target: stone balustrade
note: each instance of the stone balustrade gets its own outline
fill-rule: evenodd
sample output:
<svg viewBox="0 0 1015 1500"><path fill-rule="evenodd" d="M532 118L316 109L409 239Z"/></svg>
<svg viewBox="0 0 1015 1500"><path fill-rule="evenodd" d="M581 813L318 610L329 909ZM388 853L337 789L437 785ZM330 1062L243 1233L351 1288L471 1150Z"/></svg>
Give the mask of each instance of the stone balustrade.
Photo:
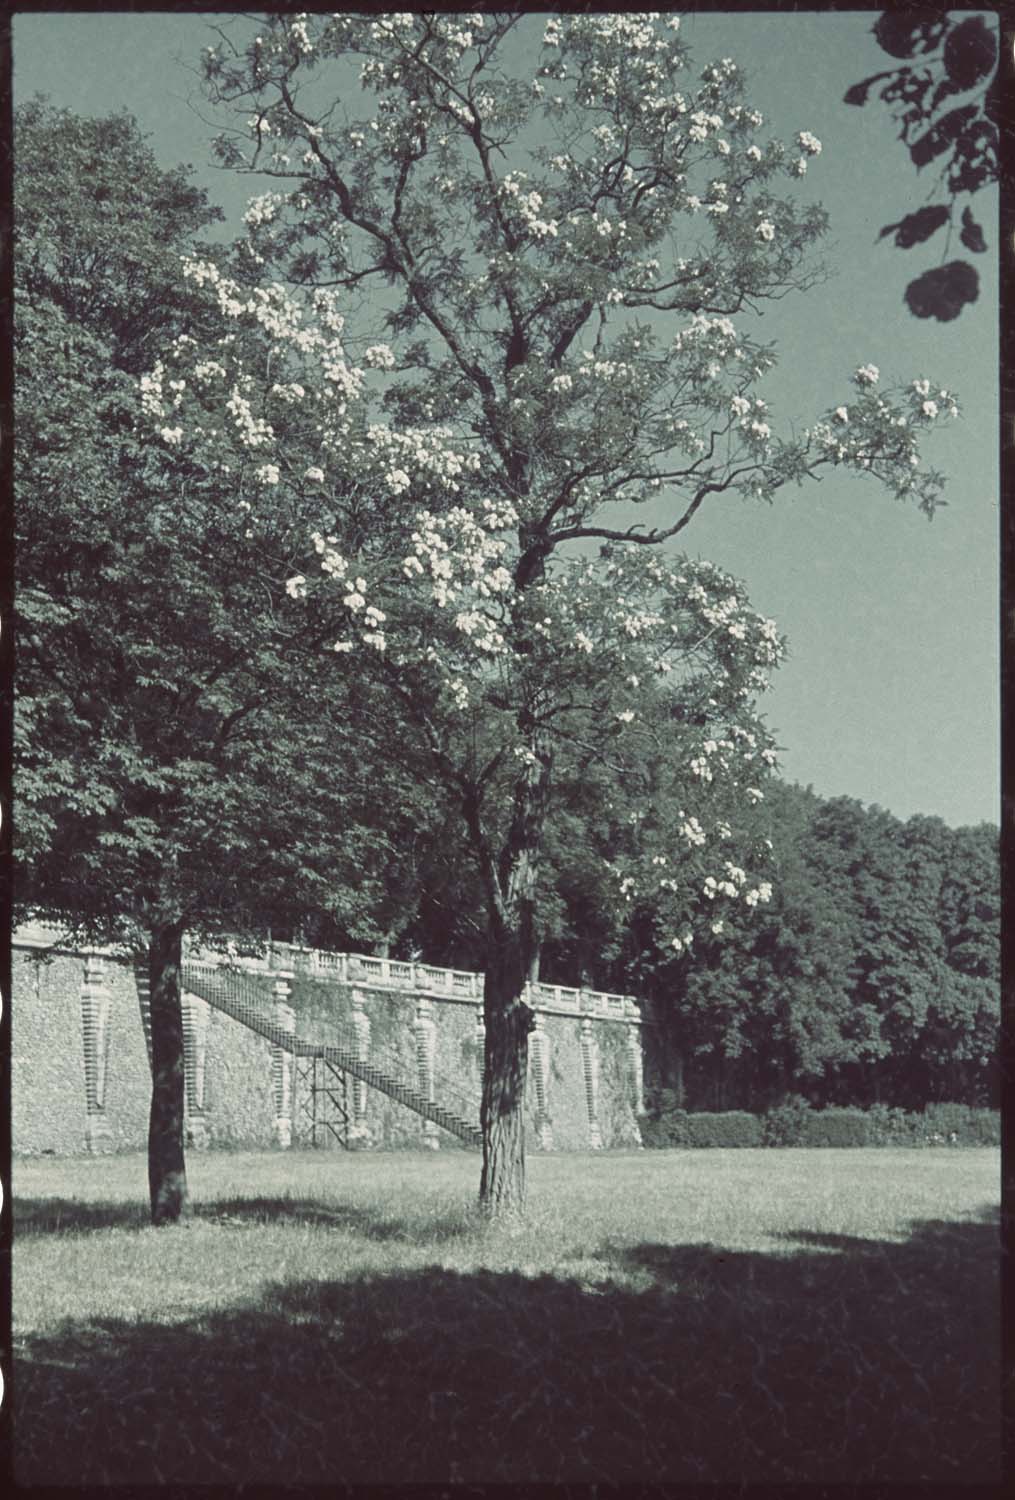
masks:
<svg viewBox="0 0 1015 1500"><path fill-rule="evenodd" d="M472 971L464 971L417 962L308 948L286 943L272 943L263 954L243 954L241 958L227 951L190 947L189 959L221 964L232 964L257 972L291 971L366 989L402 990L475 1003L483 997L483 974ZM543 983L527 984L526 999L533 1008L552 1013L578 1016L589 1015L642 1024L648 1020L635 996ZM62 939L59 930L32 923L20 927L15 936L18 945L73 951L77 945ZM94 948L96 954L117 955L116 947Z"/></svg>

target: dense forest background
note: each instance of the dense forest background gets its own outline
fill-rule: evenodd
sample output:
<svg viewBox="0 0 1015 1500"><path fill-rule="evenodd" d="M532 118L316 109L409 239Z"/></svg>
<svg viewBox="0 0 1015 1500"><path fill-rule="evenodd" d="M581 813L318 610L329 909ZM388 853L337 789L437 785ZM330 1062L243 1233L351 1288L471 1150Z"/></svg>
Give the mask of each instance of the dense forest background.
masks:
<svg viewBox="0 0 1015 1500"><path fill-rule="evenodd" d="M555 830L555 878L545 906L557 919L542 944L541 979L634 993L651 999L663 1047L655 1071L690 1109L767 1108L797 1093L816 1105L885 1103L912 1109L937 1100L996 1106L999 1084L995 1060L1000 1016L1000 906L998 830L988 824L954 829L935 816L906 819L849 798L825 798L772 776L755 814L750 843L769 842L771 901L766 905L725 907L722 932L677 957L666 947L666 923L650 899L626 903L596 885L597 862L617 850L625 837L627 813L602 803L580 838L577 822L561 816ZM448 858L449 844L437 840L444 872L427 871L427 897L391 951L467 968L483 965L478 915L471 907L469 871ZM341 945L347 936L320 923L313 940Z"/></svg>

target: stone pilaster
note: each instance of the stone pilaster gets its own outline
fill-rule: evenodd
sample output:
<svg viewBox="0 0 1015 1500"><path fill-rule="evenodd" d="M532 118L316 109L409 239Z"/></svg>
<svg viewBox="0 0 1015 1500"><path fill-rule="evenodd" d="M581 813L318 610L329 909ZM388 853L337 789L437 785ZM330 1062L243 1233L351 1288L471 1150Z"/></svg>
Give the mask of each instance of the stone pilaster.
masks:
<svg viewBox="0 0 1015 1500"><path fill-rule="evenodd" d="M591 1149L602 1149L602 1141L598 1117L599 1065L598 1045L591 1016L583 1016L580 1022L580 1042L589 1131L588 1142Z"/></svg>
<svg viewBox="0 0 1015 1500"><path fill-rule="evenodd" d="M86 1103L85 1130L85 1146L90 1153L100 1154L112 1149L112 1129L105 1112L111 995L106 984L103 958L95 952L86 952L84 972L80 994Z"/></svg>
<svg viewBox="0 0 1015 1500"><path fill-rule="evenodd" d="M479 1089L482 1096L485 1070L485 1023L483 1006L482 1001L477 1008L475 1015L474 1034L477 1050L477 1068Z"/></svg>
<svg viewBox="0 0 1015 1500"><path fill-rule="evenodd" d="M417 996L414 1024L414 1035L417 1066L417 1087L427 1100L433 1101L434 1097L435 1024L433 1014L433 1000L426 995ZM422 1144L429 1149L439 1149L439 1134L437 1124L424 1119L422 1131Z"/></svg>
<svg viewBox="0 0 1015 1500"><path fill-rule="evenodd" d="M644 1112L643 1071L643 1054L641 1028L635 1025L628 1025L626 1045L629 1084L635 1129L638 1137L638 1143L642 1145L639 1118Z"/></svg>
<svg viewBox="0 0 1015 1500"><path fill-rule="evenodd" d="M362 1063L369 1062L371 1041L371 1021L366 1009L366 993L354 987L351 992L352 1024L356 1057ZM364 1080L352 1079L353 1118L349 1132L349 1144L364 1145L368 1143L370 1134L367 1122L367 1109L368 1087Z"/></svg>
<svg viewBox="0 0 1015 1500"><path fill-rule="evenodd" d="M271 1043L271 1062L275 1107L274 1133L276 1145L283 1150L292 1146L292 1103L293 1097L292 1078L293 1052L279 1044ZM292 971L279 971L274 975L273 1020L277 1030L295 1037L295 1012L290 1002Z"/></svg>
<svg viewBox="0 0 1015 1500"><path fill-rule="evenodd" d="M186 1135L188 1144L203 1150L208 1144L208 1120L205 1091L205 1070L207 1039L210 1017L210 1005L201 998L185 992L181 998L184 1041Z"/></svg>
<svg viewBox="0 0 1015 1500"><path fill-rule="evenodd" d="M134 963L134 974L139 1006L139 1010L149 1066L151 1070L152 1060L151 1014L150 1007L150 980L147 962L139 960Z"/></svg>
<svg viewBox="0 0 1015 1500"><path fill-rule="evenodd" d="M548 1111L549 1055L550 1046L542 1014L537 1010L534 1014L533 1028L528 1038L530 1077L535 1103L536 1133L540 1150L552 1150L552 1128Z"/></svg>

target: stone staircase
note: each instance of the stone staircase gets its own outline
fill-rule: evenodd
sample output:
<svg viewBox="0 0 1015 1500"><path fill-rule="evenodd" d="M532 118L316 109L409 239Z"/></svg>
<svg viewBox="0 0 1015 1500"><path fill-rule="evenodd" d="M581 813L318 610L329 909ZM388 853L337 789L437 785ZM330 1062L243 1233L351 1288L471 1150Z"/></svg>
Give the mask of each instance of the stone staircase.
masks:
<svg viewBox="0 0 1015 1500"><path fill-rule="evenodd" d="M184 963L182 970L183 988L285 1051L300 1057L320 1057L447 1131L473 1149L481 1149L482 1135L479 1125L427 1098L417 1089L384 1070L359 1058L354 1046L316 1044L298 1039L293 1032L279 1025L272 1014L271 1002L250 976L225 967Z"/></svg>

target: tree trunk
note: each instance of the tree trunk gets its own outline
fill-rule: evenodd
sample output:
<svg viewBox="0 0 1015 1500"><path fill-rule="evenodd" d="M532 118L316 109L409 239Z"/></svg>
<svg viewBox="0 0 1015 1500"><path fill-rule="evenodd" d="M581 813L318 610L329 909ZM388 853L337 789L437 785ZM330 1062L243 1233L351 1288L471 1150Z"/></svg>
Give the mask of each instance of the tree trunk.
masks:
<svg viewBox="0 0 1015 1500"><path fill-rule="evenodd" d="M535 1015L522 996L533 958L520 932L506 941L491 942L484 980L485 1051L481 1122L483 1133L483 1164L479 1202L490 1215L498 1217L521 1213L525 1201L525 1166L523 1110L527 1067L527 1040Z"/></svg>
<svg viewBox="0 0 1015 1500"><path fill-rule="evenodd" d="M155 1226L176 1222L186 1210L187 1188L184 1152L184 1119L185 1091L183 1022L181 1002L182 922L165 923L151 930L149 949L152 1087L148 1142L148 1168L152 1221Z"/></svg>
<svg viewBox="0 0 1015 1500"><path fill-rule="evenodd" d="M519 1215L524 1205L525 1179L523 1110L529 1034L535 1017L524 998L525 988L539 961L540 941L536 919L538 876L547 812L552 756L545 728L540 725L530 701L518 713L519 738L530 753L514 787L512 820L499 854L495 859L480 817L480 799L474 787L464 797L465 816L485 887L488 926L484 986L484 1072L481 1118L484 1148L479 1205L491 1216Z"/></svg>

